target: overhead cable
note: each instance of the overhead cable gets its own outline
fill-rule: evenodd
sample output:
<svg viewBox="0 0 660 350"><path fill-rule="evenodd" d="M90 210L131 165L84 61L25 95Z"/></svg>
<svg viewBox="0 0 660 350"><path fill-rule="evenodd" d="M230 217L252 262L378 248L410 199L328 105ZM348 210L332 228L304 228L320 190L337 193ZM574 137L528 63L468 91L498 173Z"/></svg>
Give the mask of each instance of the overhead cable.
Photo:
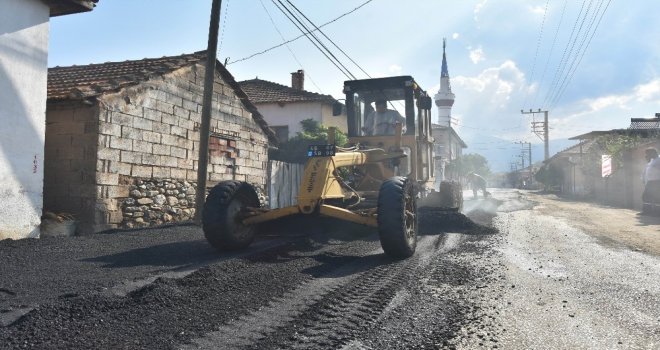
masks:
<svg viewBox="0 0 660 350"><path fill-rule="evenodd" d="M612 0L608 0L608 2L605 8L601 14L595 27L591 34L589 39L584 50L583 50L581 55L570 76L567 83L564 87L555 101L552 106L553 108L563 95L568 84L572 79L585 54L588 47L589 47L592 40L596 32L600 25L602 19L610 4Z"/></svg>
<svg viewBox="0 0 660 350"><path fill-rule="evenodd" d="M259 0L264 10L267 14L271 22L278 33L284 42L286 42L286 41L283 35L277 26L270 13L263 2L263 0ZM286 46L288 50L291 54L296 62L298 63L301 68L305 69L305 68L288 44ZM312 78L310 74L308 72L307 76L315 87L317 88L319 92L323 93L322 89L318 86Z"/></svg>
<svg viewBox="0 0 660 350"><path fill-rule="evenodd" d="M327 49L327 48L307 27L281 0L271 0L276 7L298 28L327 59L349 79L356 79L354 75L338 60L334 54Z"/></svg>
<svg viewBox="0 0 660 350"><path fill-rule="evenodd" d="M544 26L547 12L549 0L546 0L545 9L544 8L543 18L540 27L535 54L533 59L531 72L530 74L529 83L531 84L533 80L535 71L536 62L541 44L541 38L542 40ZM529 89L527 89L525 95L523 103L523 109L525 109L529 93Z"/></svg>
<svg viewBox="0 0 660 350"><path fill-rule="evenodd" d="M589 14L593 0L590 0L581 22L570 49L569 54L567 58L566 64L562 68L562 77L558 81L558 85L555 90L549 101L548 106L553 104L555 99L558 95L565 81L568 76L570 71L576 60L576 59L584 44L584 39L588 36L589 26L583 34L582 30ZM577 43L581 35L583 36L577 49L578 50L574 50ZM575 54L572 53L575 51ZM570 63L568 62L570 59Z"/></svg>
<svg viewBox="0 0 660 350"><path fill-rule="evenodd" d="M331 43L346 57L356 66L368 77L371 78L371 76L356 62L343 50L329 37L317 26L301 11L289 0L286 0L296 11L302 15L305 19L306 20Z"/></svg>
<svg viewBox="0 0 660 350"><path fill-rule="evenodd" d="M245 57L232 61L227 64L228 65L235 63L241 62L266 53L280 47L297 40L305 36L306 35L302 34L301 35L277 45L271 47L261 51L257 52ZM322 28L356 11L374 0L368 0L363 3L349 11L344 13L341 15L331 20L320 25L319 28Z"/></svg>

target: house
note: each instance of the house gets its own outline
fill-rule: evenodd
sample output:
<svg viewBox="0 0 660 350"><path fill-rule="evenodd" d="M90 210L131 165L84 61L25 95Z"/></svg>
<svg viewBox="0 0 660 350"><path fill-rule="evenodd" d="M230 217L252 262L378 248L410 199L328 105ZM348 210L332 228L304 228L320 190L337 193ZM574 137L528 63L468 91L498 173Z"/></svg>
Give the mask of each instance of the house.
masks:
<svg viewBox="0 0 660 350"><path fill-rule="evenodd" d="M199 141L205 70L205 51L178 56L78 66L50 68L48 76L48 106L46 119L44 205L48 211L72 213L79 222L78 233L97 232L117 228L145 227L190 219L194 215ZM213 99L208 172L209 185L228 179L247 181L260 188L265 186L268 142L276 142L276 136L226 68L217 62Z"/></svg>
<svg viewBox="0 0 660 350"><path fill-rule="evenodd" d="M660 148L660 120L632 118L630 129L615 129L607 131L594 131L573 137L568 139L580 141L578 144L558 153L544 162L547 168L552 168L552 172L558 180L562 192L579 197L595 199L607 204L621 207L632 208L640 210L642 206L641 195L644 189L640 179L641 173L646 163L644 156L644 149L651 147ZM620 154L611 161L611 172L608 176L607 166L603 164L603 155L611 155L612 151L617 149L619 142L611 143L609 150L604 145L607 140L625 140L629 146L621 150Z"/></svg>
<svg viewBox="0 0 660 350"><path fill-rule="evenodd" d="M467 148L467 144L465 143L451 126L446 125L432 124L432 134L434 141L434 152L436 171L436 181L435 186L438 190L441 181L450 180L459 180L459 174L447 171L447 165L451 162L461 157L464 148Z"/></svg>
<svg viewBox="0 0 660 350"><path fill-rule="evenodd" d="M312 119L327 127L336 127L343 132L347 132L346 113L334 117L332 107L336 100L332 96L315 93L304 90L304 70L291 73L292 79L291 87L268 81L262 80L258 78L239 82L241 87L258 108L271 128L277 135L279 141L285 141L303 130L300 123L304 119Z"/></svg>
<svg viewBox="0 0 660 350"><path fill-rule="evenodd" d="M15 239L33 237L39 237L43 202L44 156L44 145L49 25L49 17L92 11L97 0L2 0L0 4L0 121L4 124L0 128L0 240L8 238Z"/></svg>

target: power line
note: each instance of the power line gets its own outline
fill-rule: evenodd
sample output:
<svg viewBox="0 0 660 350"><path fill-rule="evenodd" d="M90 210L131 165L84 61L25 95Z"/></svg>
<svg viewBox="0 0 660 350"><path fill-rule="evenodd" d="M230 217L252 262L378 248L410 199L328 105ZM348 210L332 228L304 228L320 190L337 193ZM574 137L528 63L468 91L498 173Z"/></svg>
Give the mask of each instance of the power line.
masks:
<svg viewBox="0 0 660 350"><path fill-rule="evenodd" d="M289 0L286 0L287 2L311 24L313 25L315 29L319 32L329 41L346 57L366 75L370 78L372 77L356 62L343 50L329 37L317 26L301 11Z"/></svg>
<svg viewBox="0 0 660 350"><path fill-rule="evenodd" d="M257 52L245 57L229 62L227 65L244 61L252 58L266 53L280 47L297 40L305 36L305 34L301 34L301 35L277 45L271 47L261 51ZM367 0L367 1L347 12L346 12L339 16L319 26L319 28L322 28L356 11L374 0Z"/></svg>
<svg viewBox="0 0 660 350"><path fill-rule="evenodd" d="M266 7L263 2L263 0L259 0L263 8L267 14L271 22L282 39L284 41L286 41L283 35L277 26L270 13ZM300 66L301 68L305 69L303 65L289 46L288 43L286 46L288 50L291 54L295 60ZM307 75L312 83L318 90L319 92L323 93L322 89L318 86L312 78L311 75L307 74Z"/></svg>
<svg viewBox="0 0 660 350"><path fill-rule="evenodd" d="M218 46L218 51L220 51L222 47L224 36L227 20L228 16L229 4L230 0L225 0L225 9L223 19L221 25L222 23L220 34L220 38Z"/></svg>
<svg viewBox="0 0 660 350"><path fill-rule="evenodd" d="M568 77L575 64L580 53L583 49L586 39L589 35L592 26L595 20L597 12L594 12L594 15L588 25L586 30L583 35L577 50L571 60L567 70L554 94L549 103L549 106L554 104ZM590 11L593 0L590 0L590 2L584 16L572 47L571 48L571 54L572 56L573 48L578 40L578 36L580 36L585 22ZM603 0L600 3L602 7Z"/></svg>
<svg viewBox="0 0 660 350"><path fill-rule="evenodd" d="M608 2L605 8L601 14L596 25L593 30L584 50L582 52L579 59L568 80L568 81L551 107L554 107L561 98L565 92L566 88L572 79L584 56L589 46L599 27L603 17L609 6L612 0L608 0Z"/></svg>
<svg viewBox="0 0 660 350"><path fill-rule="evenodd" d="M536 101L539 95L540 88L543 84L546 73L552 56L559 32L564 17L565 11L568 1L569 0L565 0L558 25L554 35L552 44L542 73L541 78L539 82L539 89L537 89L532 105L536 105Z"/></svg>
<svg viewBox="0 0 660 350"><path fill-rule="evenodd" d="M587 0L583 0L581 8L575 21L568 40L565 47L558 65L555 71L550 88L549 88L546 96L542 105L545 106L549 101L551 95L553 95L560 76L563 75L563 69L564 60L566 57L567 52L576 29L578 23Z"/></svg>
<svg viewBox="0 0 660 350"><path fill-rule="evenodd" d="M297 27L328 60L348 78L355 80L355 77L336 57L310 30L289 8L284 5L281 0L271 0L282 13Z"/></svg>
<svg viewBox="0 0 660 350"><path fill-rule="evenodd" d="M539 35L537 39L537 44L535 53L532 65L532 67L529 80L530 84L532 83L534 75L536 63L543 33L544 25L546 17L549 0L546 1L546 2L542 20L539 32ZM523 103L523 108L527 107L526 106L528 96L529 92L529 89L527 89Z"/></svg>

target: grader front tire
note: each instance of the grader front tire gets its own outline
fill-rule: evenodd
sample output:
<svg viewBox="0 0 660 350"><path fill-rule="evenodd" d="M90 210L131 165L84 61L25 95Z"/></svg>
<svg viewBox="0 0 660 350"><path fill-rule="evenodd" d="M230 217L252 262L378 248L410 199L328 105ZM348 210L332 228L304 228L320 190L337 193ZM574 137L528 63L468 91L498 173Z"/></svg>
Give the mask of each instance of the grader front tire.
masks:
<svg viewBox="0 0 660 350"><path fill-rule="evenodd" d="M387 180L381 185L378 199L377 216L378 228L381 245L385 253L397 259L404 259L413 255L416 249L417 229L418 225L416 197L412 181L404 177L394 177Z"/></svg>
<svg viewBox="0 0 660 350"><path fill-rule="evenodd" d="M244 225L241 220L243 219L242 214L247 207L260 207L259 199L254 189L250 184L239 181L224 181L212 188L206 200L203 211L202 218L203 228L204 234L208 242L216 249L222 251L228 251L242 249L248 247L252 242L256 234L256 227L252 225Z"/></svg>

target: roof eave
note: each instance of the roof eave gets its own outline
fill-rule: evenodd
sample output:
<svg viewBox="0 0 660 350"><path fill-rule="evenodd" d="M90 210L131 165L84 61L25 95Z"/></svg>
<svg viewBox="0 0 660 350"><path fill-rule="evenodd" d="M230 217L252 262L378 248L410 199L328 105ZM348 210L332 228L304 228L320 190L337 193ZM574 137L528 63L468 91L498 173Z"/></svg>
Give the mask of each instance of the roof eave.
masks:
<svg viewBox="0 0 660 350"><path fill-rule="evenodd" d="M98 0L43 0L50 8L50 17L53 17L78 13L88 12L93 10Z"/></svg>

